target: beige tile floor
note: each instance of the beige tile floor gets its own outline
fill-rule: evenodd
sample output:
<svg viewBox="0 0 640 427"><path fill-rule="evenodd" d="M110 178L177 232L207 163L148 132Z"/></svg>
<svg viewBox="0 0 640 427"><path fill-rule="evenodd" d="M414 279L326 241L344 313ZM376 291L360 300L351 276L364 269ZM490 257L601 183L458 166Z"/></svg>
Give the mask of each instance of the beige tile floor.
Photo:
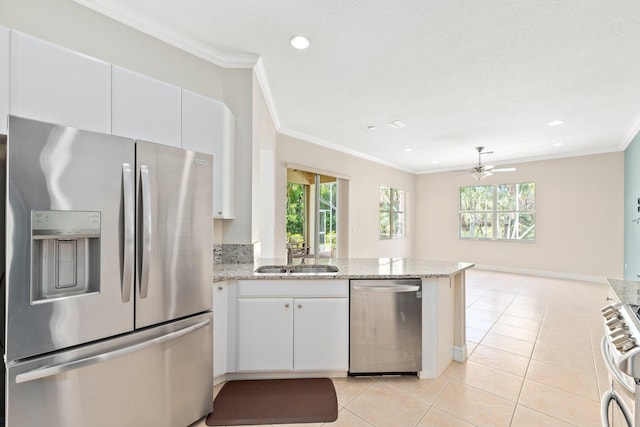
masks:
<svg viewBox="0 0 640 427"><path fill-rule="evenodd" d="M325 424L301 424L308 427L321 426L510 426L515 427L546 426L600 426L599 411L599 398L607 383L607 374L599 350L599 341L602 335L600 308L606 304L607 284L491 272L474 269L467 273L467 334L469 358L463 365L454 361L438 379L422 380L412 377L359 377L334 379L339 405L339 416L336 422ZM205 427L204 419L191 427Z"/></svg>

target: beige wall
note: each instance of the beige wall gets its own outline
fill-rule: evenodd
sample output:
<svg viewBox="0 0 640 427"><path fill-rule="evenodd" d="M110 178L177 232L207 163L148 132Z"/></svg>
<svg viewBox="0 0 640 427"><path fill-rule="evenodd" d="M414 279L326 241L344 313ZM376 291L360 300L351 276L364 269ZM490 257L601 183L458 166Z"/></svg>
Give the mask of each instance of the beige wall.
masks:
<svg viewBox="0 0 640 427"><path fill-rule="evenodd" d="M416 233L415 222L415 175L385 166L284 135L277 134L277 153L275 177L276 207L281 213L276 217L275 232L276 251L278 257L284 257L286 242L285 220L286 196L286 164L291 163L345 176L350 176L348 200L348 255L353 258L372 257L412 257L414 253L414 245ZM403 189L407 192L407 238L395 240L378 240L379 188L381 184Z"/></svg>
<svg viewBox="0 0 640 427"><path fill-rule="evenodd" d="M536 182L536 241L531 243L492 241L471 241L458 239L458 187L477 185L477 181L468 176L460 176L452 173L426 174L417 177L417 211L421 217L417 221L416 256L422 258L469 261L484 266L495 266L516 271L560 273L566 275L600 277L621 277L623 265L623 192L624 152L517 164L517 172L497 173L483 180L482 184Z"/></svg>

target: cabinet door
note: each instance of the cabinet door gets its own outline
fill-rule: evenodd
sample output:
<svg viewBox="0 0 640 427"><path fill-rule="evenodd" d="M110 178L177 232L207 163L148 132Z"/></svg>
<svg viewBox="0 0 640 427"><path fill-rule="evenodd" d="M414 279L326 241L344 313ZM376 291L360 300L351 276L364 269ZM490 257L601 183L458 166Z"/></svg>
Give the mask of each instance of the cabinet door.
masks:
<svg viewBox="0 0 640 427"><path fill-rule="evenodd" d="M304 298L294 300L294 367L295 371L306 370L348 370L348 298Z"/></svg>
<svg viewBox="0 0 640 427"><path fill-rule="evenodd" d="M181 147L181 92L180 88L119 67L113 66L113 87L112 134L154 142L177 147Z"/></svg>
<svg viewBox="0 0 640 427"><path fill-rule="evenodd" d="M213 367L214 377L227 373L227 357L228 335L228 311L229 301L228 282L222 282L214 283L213 296L214 330L214 335L213 339L214 345L214 356Z"/></svg>
<svg viewBox="0 0 640 427"><path fill-rule="evenodd" d="M182 148L196 151L208 154L213 154L214 150L214 140L216 136L216 127L215 122L221 120L217 117L220 113L218 106L218 102L193 92L182 89Z"/></svg>
<svg viewBox="0 0 640 427"><path fill-rule="evenodd" d="M10 41L9 36L10 32L8 28L2 27L0 25L0 134L7 134L7 117L9 110L9 51L10 53L9 45Z"/></svg>
<svg viewBox="0 0 640 427"><path fill-rule="evenodd" d="M233 219L233 209L234 179L233 175L234 165L234 134L235 120L233 115L224 103L203 96L183 89L182 94L182 148L214 155L214 191L213 208L214 218Z"/></svg>
<svg viewBox="0 0 640 427"><path fill-rule="evenodd" d="M111 133L111 68L110 64L17 32L11 31L10 112L15 115L104 133Z"/></svg>
<svg viewBox="0 0 640 427"><path fill-rule="evenodd" d="M293 367L293 298L239 298L237 305L238 316L237 335L237 371L291 371Z"/></svg>

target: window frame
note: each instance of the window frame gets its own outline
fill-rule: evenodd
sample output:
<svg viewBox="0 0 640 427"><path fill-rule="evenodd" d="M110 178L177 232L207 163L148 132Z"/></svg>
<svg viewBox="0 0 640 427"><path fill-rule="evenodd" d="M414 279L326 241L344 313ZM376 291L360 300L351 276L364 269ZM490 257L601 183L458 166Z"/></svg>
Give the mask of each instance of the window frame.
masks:
<svg viewBox="0 0 640 427"><path fill-rule="evenodd" d="M379 185L379 192L378 225L378 236L379 240L389 240L406 238L406 227L407 223L406 212L407 192L399 188L387 185ZM383 189L388 189L389 193L388 200L389 209L382 209L383 201ZM388 215L389 221L389 229L388 233L384 234L382 225L383 215ZM394 193L400 194L399 200L401 201L401 206L398 206L397 210L394 210ZM402 227L401 233L394 233L399 223Z"/></svg>
<svg viewBox="0 0 640 427"><path fill-rule="evenodd" d="M520 182L522 183L493 184L459 187L458 196L458 239L463 240L504 241L514 241L532 243L536 241L535 229L536 221L536 215L535 202L537 190L536 182ZM490 209L474 209L462 210L462 196L464 188L482 188L491 188L491 205ZM482 215L489 218L490 237L463 236L463 215ZM500 209L499 202L499 188L509 186L516 186L515 205L513 209ZM514 231L521 235L513 238L501 237L501 231L500 217L506 215L511 215L515 216ZM532 208L527 208L527 206L521 206L521 188L524 186L533 186L533 199ZM530 216L532 224L528 229L523 231L524 234L520 234L520 220L521 216ZM533 238L523 238L532 230L534 231Z"/></svg>

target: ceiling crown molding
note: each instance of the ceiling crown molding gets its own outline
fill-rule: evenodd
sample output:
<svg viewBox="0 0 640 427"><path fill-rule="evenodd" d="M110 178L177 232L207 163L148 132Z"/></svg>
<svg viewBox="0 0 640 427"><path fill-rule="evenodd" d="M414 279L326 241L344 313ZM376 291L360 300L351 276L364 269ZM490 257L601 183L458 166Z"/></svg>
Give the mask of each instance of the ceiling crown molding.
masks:
<svg viewBox="0 0 640 427"><path fill-rule="evenodd" d="M277 130L281 127L281 123L273 97L268 81L262 58L259 58L256 63L253 70L254 74L259 85L272 119L275 129Z"/></svg>
<svg viewBox="0 0 640 427"><path fill-rule="evenodd" d="M326 140L284 127L277 128L278 133L291 137L329 149L341 152L369 161L409 173L415 174L415 171L400 165L354 150L334 143Z"/></svg>
<svg viewBox="0 0 640 427"><path fill-rule="evenodd" d="M223 53L158 21L142 15L131 9L111 5L107 8L95 3L91 0L72 0L77 3L124 24L207 61L224 68L253 68L260 56L256 54L229 54Z"/></svg>

